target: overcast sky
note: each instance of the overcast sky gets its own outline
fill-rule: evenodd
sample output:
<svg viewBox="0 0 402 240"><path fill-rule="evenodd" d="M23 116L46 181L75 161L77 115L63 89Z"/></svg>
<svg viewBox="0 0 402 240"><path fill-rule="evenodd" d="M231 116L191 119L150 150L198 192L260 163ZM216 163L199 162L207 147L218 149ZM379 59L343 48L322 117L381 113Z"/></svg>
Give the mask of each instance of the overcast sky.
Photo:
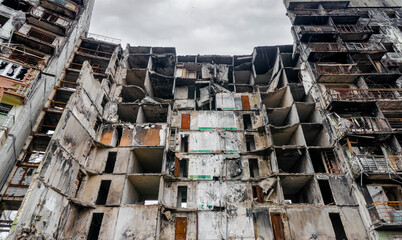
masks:
<svg viewBox="0 0 402 240"><path fill-rule="evenodd" d="M231 55L250 54L255 46L261 46L291 44L292 40L290 32L290 22L286 15L285 8L281 0L95 0L95 5L92 17L90 32L122 39L123 48L128 43L133 46L151 46L176 47L176 53L182 55L189 54L226 54Z"/></svg>

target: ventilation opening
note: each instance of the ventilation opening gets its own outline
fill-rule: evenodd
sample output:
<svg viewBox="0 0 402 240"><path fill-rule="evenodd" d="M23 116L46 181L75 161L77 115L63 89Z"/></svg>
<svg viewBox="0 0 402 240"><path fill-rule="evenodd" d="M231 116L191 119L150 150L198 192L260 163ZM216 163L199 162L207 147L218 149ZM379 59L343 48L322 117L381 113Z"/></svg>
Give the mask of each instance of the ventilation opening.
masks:
<svg viewBox="0 0 402 240"><path fill-rule="evenodd" d="M101 183L98 195L96 202L97 205L105 205L107 200L109 189L111 184L111 180L102 180Z"/></svg>
<svg viewBox="0 0 402 240"><path fill-rule="evenodd" d="M330 186L329 181L327 180L318 180L319 185L321 192L323 200L325 205L333 205L335 204L334 200Z"/></svg>
<svg viewBox="0 0 402 240"><path fill-rule="evenodd" d="M105 168L104 173L113 173L113 172L115 165L117 156L117 152L110 152L109 151L108 156Z"/></svg>
<svg viewBox="0 0 402 240"><path fill-rule="evenodd" d="M177 207L180 208L186 208L187 206L187 186L178 186L177 201Z"/></svg>
<svg viewBox="0 0 402 240"><path fill-rule="evenodd" d="M243 117L244 130L248 130L252 128L252 125L251 118L250 114L244 114Z"/></svg>
<svg viewBox="0 0 402 240"><path fill-rule="evenodd" d="M254 135L246 135L246 145L247 151L254 151L256 148L255 144Z"/></svg>
<svg viewBox="0 0 402 240"><path fill-rule="evenodd" d="M97 240L99 236L100 230L102 224L103 216L105 214L101 213L93 213L92 218L92 219L89 231L87 240Z"/></svg>
<svg viewBox="0 0 402 240"><path fill-rule="evenodd" d="M335 234L336 240L347 240L347 238L341 219L339 213L329 213L329 215Z"/></svg>
<svg viewBox="0 0 402 240"><path fill-rule="evenodd" d="M188 135L184 135L186 136L181 136L181 145L180 143L181 148L181 152L188 152L188 149L189 139Z"/></svg>
<svg viewBox="0 0 402 240"><path fill-rule="evenodd" d="M249 164L250 176L251 178L258 177L259 177L259 175L258 160L256 159L249 159Z"/></svg>

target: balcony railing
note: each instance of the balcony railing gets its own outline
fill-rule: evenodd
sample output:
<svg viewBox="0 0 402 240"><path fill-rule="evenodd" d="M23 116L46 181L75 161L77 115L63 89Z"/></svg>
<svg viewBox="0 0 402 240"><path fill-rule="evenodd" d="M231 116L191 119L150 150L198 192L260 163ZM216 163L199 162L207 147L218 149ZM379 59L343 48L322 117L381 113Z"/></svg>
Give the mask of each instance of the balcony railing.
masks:
<svg viewBox="0 0 402 240"><path fill-rule="evenodd" d="M382 156L384 155L371 155L359 154L353 156L352 160L353 170L354 174L359 174L363 173L368 174L384 174L398 172L402 170L402 156L398 155L394 156L395 155Z"/></svg>
<svg viewBox="0 0 402 240"><path fill-rule="evenodd" d="M376 202L375 202L370 206L368 208L371 218L372 222L374 225L395 224L402 224L402 202L400 201L378 201Z"/></svg>
<svg viewBox="0 0 402 240"><path fill-rule="evenodd" d="M402 89L361 89L339 88L331 88L326 90L324 94L324 98L325 98L327 102L338 101L366 101L389 100L402 100Z"/></svg>
<svg viewBox="0 0 402 240"><path fill-rule="evenodd" d="M344 25L336 25L336 29L340 32L338 33L371 33L372 31L372 30L369 26L354 24L348 24Z"/></svg>
<svg viewBox="0 0 402 240"><path fill-rule="evenodd" d="M357 64L315 64L315 67L319 75L342 75L349 74L347 75L354 74L360 74L361 72L357 66Z"/></svg>
<svg viewBox="0 0 402 240"><path fill-rule="evenodd" d="M1 113L0 114L0 129L7 130L8 130L13 126L14 122L14 116L9 114Z"/></svg>
<svg viewBox="0 0 402 240"><path fill-rule="evenodd" d="M352 124L350 128L349 131L350 132L357 134L361 134L380 133L378 134L384 133L388 133L392 132L392 128L387 120L388 119L383 118L373 117L354 117L345 119L349 120Z"/></svg>
<svg viewBox="0 0 402 240"><path fill-rule="evenodd" d="M377 52L383 52L385 53L387 51L383 44L382 43L370 42L365 42L361 43L345 43L345 48L350 52L368 53Z"/></svg>

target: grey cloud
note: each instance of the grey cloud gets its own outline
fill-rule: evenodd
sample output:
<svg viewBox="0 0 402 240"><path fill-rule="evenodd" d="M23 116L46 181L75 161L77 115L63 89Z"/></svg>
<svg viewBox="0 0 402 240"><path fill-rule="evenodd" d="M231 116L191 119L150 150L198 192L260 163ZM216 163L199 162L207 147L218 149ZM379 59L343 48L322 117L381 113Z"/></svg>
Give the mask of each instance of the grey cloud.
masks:
<svg viewBox="0 0 402 240"><path fill-rule="evenodd" d="M176 48L178 54L226 54L230 55L245 54L250 54L255 46L291 44L290 23L285 14L285 8L281 0L151 0L147 1L133 0L96 0L92 20L90 31L95 33L122 39L123 44L155 46L172 46Z"/></svg>

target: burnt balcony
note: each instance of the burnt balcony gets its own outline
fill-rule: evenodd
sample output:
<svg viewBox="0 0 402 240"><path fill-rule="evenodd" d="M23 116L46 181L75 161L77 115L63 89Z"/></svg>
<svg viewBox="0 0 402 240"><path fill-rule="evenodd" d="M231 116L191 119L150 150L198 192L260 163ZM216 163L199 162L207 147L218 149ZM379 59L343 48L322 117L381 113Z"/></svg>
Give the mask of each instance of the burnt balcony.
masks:
<svg viewBox="0 0 402 240"><path fill-rule="evenodd" d="M65 35L70 24L70 20L67 19L51 12L41 7L32 7L27 15L27 22L40 28L45 29L53 33L64 36Z"/></svg>
<svg viewBox="0 0 402 240"><path fill-rule="evenodd" d="M356 134L383 134L392 133L393 131L391 126L387 120L388 119L376 117L353 117L349 118L344 118L350 121L351 125L349 129L349 133Z"/></svg>
<svg viewBox="0 0 402 240"><path fill-rule="evenodd" d="M378 102L376 101L383 102L393 102L402 100L402 89L361 89L339 88L328 88L323 95L325 102L326 106L338 102Z"/></svg>
<svg viewBox="0 0 402 240"><path fill-rule="evenodd" d="M368 208L372 222L376 230L380 230L379 229L383 230L402 229L402 201L378 201L371 204Z"/></svg>
<svg viewBox="0 0 402 240"><path fill-rule="evenodd" d="M353 82L361 75L361 71L360 70L357 66L357 64L331 64L317 63L312 65L315 71L316 77L316 82L341 83L339 82L345 83L349 83Z"/></svg>
<svg viewBox="0 0 402 240"><path fill-rule="evenodd" d="M387 120L389 123L393 131L402 131L402 118L387 118Z"/></svg>
<svg viewBox="0 0 402 240"><path fill-rule="evenodd" d="M336 25L335 27L338 32L339 32L339 36L342 40L350 42L357 41L364 41L370 38L370 37L373 33L373 30L368 26L356 24L344 24L340 25Z"/></svg>
<svg viewBox="0 0 402 240"><path fill-rule="evenodd" d="M358 21L360 17L360 13L352 9L297 9L297 8L292 11L288 13L293 25L307 25L316 23L318 21L328 21L329 17L337 19L343 19L341 20L350 24L354 24Z"/></svg>
<svg viewBox="0 0 402 240"><path fill-rule="evenodd" d="M293 26L292 29L302 42L331 42L335 41L337 37L339 32L335 26L323 25L304 25L300 26Z"/></svg>
<svg viewBox="0 0 402 240"><path fill-rule="evenodd" d="M315 61L326 57L339 55L340 54L346 54L344 53L355 55L364 53L370 55L371 59L375 60L379 60L387 51L383 44L374 42L362 42L364 43L352 42L344 43L344 44L336 42L328 42L324 43L311 43L304 45L304 51L309 60Z"/></svg>
<svg viewBox="0 0 402 240"><path fill-rule="evenodd" d="M79 11L79 7L74 3L67 0L40 0L40 5L43 7L59 14L61 14L73 19L75 18Z"/></svg>
<svg viewBox="0 0 402 240"><path fill-rule="evenodd" d="M377 155L357 154L359 155L354 155L351 161L353 173L356 175L364 173L368 175L373 174L386 174L398 172L402 171L402 155L391 155L385 156L381 155Z"/></svg>

